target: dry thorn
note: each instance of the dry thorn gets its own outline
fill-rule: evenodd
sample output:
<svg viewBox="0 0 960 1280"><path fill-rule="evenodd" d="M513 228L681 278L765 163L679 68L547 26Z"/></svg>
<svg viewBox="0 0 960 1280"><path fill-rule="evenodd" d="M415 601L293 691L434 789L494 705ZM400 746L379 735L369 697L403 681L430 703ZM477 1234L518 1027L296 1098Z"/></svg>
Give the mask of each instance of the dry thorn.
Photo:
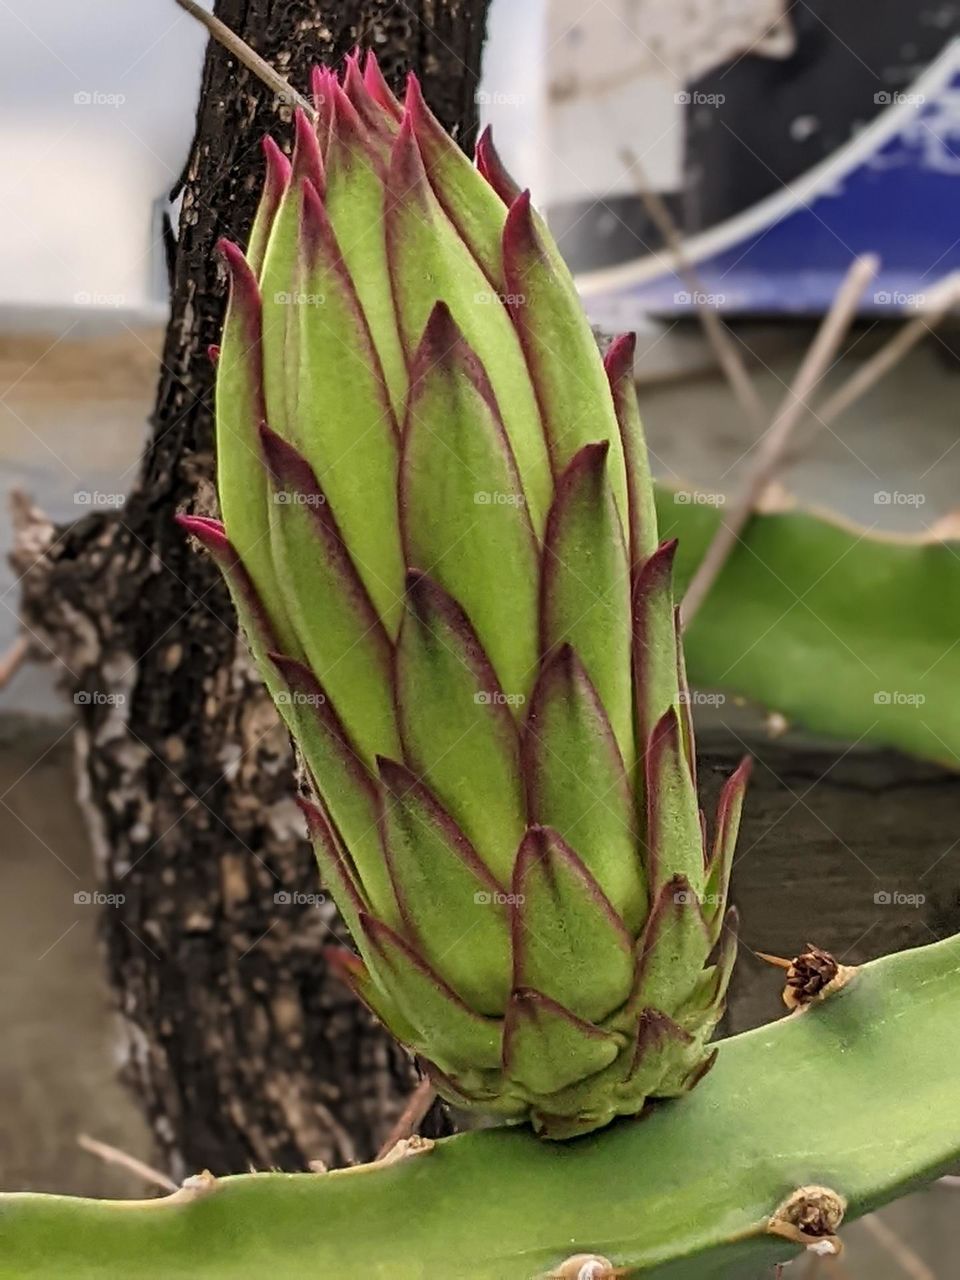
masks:
<svg viewBox="0 0 960 1280"><path fill-rule="evenodd" d="M122 1167L144 1180L170 1193L177 1193L178 1185L166 1175L120 1149L81 1133L76 1139L79 1146L107 1163Z"/></svg>

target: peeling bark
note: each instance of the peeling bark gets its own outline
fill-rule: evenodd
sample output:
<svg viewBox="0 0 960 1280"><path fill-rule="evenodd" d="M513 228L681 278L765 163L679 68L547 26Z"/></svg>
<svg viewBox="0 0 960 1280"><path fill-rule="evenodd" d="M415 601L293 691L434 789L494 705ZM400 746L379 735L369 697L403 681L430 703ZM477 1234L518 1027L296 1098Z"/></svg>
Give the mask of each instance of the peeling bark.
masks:
<svg viewBox="0 0 960 1280"><path fill-rule="evenodd" d="M162 1156L175 1178L204 1167L222 1173L254 1167L304 1168L314 1159L332 1165L371 1157L396 1118L416 1078L407 1058L325 970L321 948L343 930L331 903L316 904L317 871L293 801L294 773L290 744L236 636L231 605L215 567L190 547L171 519L178 509L214 510L210 369L206 349L219 335L226 287L213 247L222 234L245 243L260 181L259 139L268 130L289 144L289 111L219 47L210 47L205 64L195 140L178 190L183 198L174 268L172 315L166 336L155 413L138 483L119 514L93 514L60 529L24 501L17 502L15 567L22 580L22 618L35 637L32 655L61 661L65 693L78 704L77 775L105 892L125 895L104 920L104 938L123 1033L125 1075L145 1107ZM291 81L303 87L314 61L336 62L358 42L376 47L388 77L398 88L408 68L419 70L430 105L466 146L475 132L475 93L487 0L342 0L338 4L287 0L218 0L217 14Z"/></svg>

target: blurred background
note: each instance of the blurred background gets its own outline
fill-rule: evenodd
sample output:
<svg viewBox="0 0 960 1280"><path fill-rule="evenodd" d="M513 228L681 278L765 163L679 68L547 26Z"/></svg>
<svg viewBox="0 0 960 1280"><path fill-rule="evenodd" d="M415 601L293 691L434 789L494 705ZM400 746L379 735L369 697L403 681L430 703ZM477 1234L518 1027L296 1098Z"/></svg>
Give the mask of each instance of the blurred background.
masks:
<svg viewBox="0 0 960 1280"><path fill-rule="evenodd" d="M731 348L764 411L773 414L853 260L869 252L880 259L853 326L818 389L827 398L917 316L925 320L919 339L885 376L790 459L789 493L866 530L929 539L954 515L960 467L955 273L960 272L960 5L936 0L493 0L479 105L505 159L547 213L598 329L639 331L637 374L654 465L664 482L733 498L750 469L760 429L722 369ZM168 196L188 155L206 33L169 0L0 1L0 490L22 489L57 521L122 504L135 478L153 399L167 300ZM54 690L52 668L28 665L0 691L0 1108L0 1186L130 1195L130 1178L75 1146L84 1131L147 1159L150 1144L137 1108L115 1081L110 1014L89 894L96 881L70 765L72 718ZM790 779L806 777L803 808L824 860L854 850L896 866L907 832L939 876L936 920L877 913L870 954L959 928L954 847L960 788L935 762L878 765L852 735L842 747L789 738L769 750L766 789L750 819L757 842L796 806ZM943 1184L851 1229L843 1268L823 1266L824 1276L944 1278L956 1274L955 1187ZM771 740L767 711L723 696L698 708L721 756L734 738ZM7 562L12 526L0 519L0 654L17 641L17 581ZM749 960L735 1027L777 1015L775 993ZM887 830L868 814L891 776L901 791ZM762 917L778 876L775 867L743 890ZM813 900L798 909L798 931L817 918Z"/></svg>

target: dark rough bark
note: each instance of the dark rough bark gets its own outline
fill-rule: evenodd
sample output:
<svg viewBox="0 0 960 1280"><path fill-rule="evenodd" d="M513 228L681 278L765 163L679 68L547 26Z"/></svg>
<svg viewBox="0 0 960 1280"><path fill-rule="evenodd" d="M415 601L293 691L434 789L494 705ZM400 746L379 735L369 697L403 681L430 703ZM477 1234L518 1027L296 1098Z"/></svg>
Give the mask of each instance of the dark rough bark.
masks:
<svg viewBox="0 0 960 1280"><path fill-rule="evenodd" d="M95 515L58 530L37 512L20 509L17 567L23 578L23 620L72 673L64 681L69 696L86 690L77 737L80 791L93 833L105 891L125 896L103 923L109 967L124 1030L127 1076L145 1105L163 1156L176 1175L207 1166L215 1172L370 1158L412 1087L413 1066L324 969L322 948L341 928L330 905L275 901L275 894L317 895L317 872L294 803L290 743L237 641L231 608L217 571L173 526L175 510L214 510L209 345L218 339L224 302L224 278L213 247L222 234L244 242L252 219L260 174L259 140L266 130L289 141L289 111L220 48L211 46L206 60L196 137L183 178L172 317L166 337L156 407L140 480L119 516ZM314 61L336 62L357 42L375 46L395 87L411 67L420 71L429 101L465 144L475 128L474 101L487 0L340 0L219 0L217 14L300 88Z"/></svg>

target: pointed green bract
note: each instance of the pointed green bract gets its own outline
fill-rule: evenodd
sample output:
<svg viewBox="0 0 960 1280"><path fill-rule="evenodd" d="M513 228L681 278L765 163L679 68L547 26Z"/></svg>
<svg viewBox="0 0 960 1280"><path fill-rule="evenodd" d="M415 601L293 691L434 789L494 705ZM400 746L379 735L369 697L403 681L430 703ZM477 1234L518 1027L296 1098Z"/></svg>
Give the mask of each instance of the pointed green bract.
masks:
<svg viewBox="0 0 960 1280"><path fill-rule="evenodd" d="M715 829L707 832L698 805L692 723L671 577L674 543L659 545L652 487L632 373L634 340L617 339L602 362L557 244L484 135L473 168L429 112L413 79L401 107L372 59L350 55L342 79L324 67L313 73L316 125L298 113L292 165L267 144L267 174L247 257L225 245L233 286L218 372L218 481L226 528L199 516L183 520L222 568L257 663L298 746L314 798L303 802L323 884L336 901L360 955L334 951L330 963L413 1054L448 1101L564 1140L691 1088L713 1064L708 1041L722 1012L737 940L725 901L747 771L726 784Z"/></svg>
<svg viewBox="0 0 960 1280"><path fill-rule="evenodd" d="M378 360L356 291L346 268L322 201L310 185L303 190L301 241L303 289L299 328L300 348L297 427L289 436L312 466L334 510L358 572L391 632L397 628L402 604L403 566L397 516L398 432Z"/></svg>
<svg viewBox="0 0 960 1280"><path fill-rule="evenodd" d="M698 895L684 876L678 874L664 884L654 903L638 947L639 961L636 1000L639 1005L673 1012L678 1004L678 973L690 972L689 955L701 956L707 944L707 929L700 910Z"/></svg>
<svg viewBox="0 0 960 1280"><path fill-rule="evenodd" d="M695 789L683 743L680 719L676 708L671 708L658 723L650 737L646 757L646 840L648 879L652 892L657 892L671 876L679 873L686 877L697 900L697 911L704 878L703 836Z"/></svg>
<svg viewBox="0 0 960 1280"><path fill-rule="evenodd" d="M492 1015L502 1010L510 988L510 943L503 891L463 834L414 775L396 762L380 761L380 776L384 786L384 837L389 868L402 919L427 962L442 969L448 982L461 998L480 1013Z"/></svg>
<svg viewBox="0 0 960 1280"><path fill-rule="evenodd" d="M616 1036L574 1016L569 1011L538 992L522 989L515 992L508 1010L505 1034L505 1063L510 1076L529 1094L536 1096L564 1088L607 1067L618 1057L621 1046Z"/></svg>
<svg viewBox="0 0 960 1280"><path fill-rule="evenodd" d="M634 958L630 932L588 869L556 832L538 826L528 833L518 854L513 882L513 937L516 986L535 989L590 1021L599 1022L619 1009L629 997L634 977Z"/></svg>
<svg viewBox="0 0 960 1280"><path fill-rule="evenodd" d="M334 101L327 155L328 171L325 205L345 263L357 290L378 355L394 411L398 418L402 415L408 387L406 364L400 339L388 268L386 243L382 231L385 213L383 175L384 161L364 147L362 125L342 94L333 89Z"/></svg>
<svg viewBox="0 0 960 1280"><path fill-rule="evenodd" d="M538 657L537 547L515 462L491 391L472 351L463 340L442 303L433 312L418 353L404 433L400 505L407 563L426 570L461 604L478 635L506 693L522 703L533 684Z"/></svg>
<svg viewBox="0 0 960 1280"><path fill-rule="evenodd" d="M392 682L392 648L384 626L347 552L328 499L307 461L267 427L261 434L263 451L270 474L275 511L275 551L282 576L290 588L287 599L297 637L309 663L338 708L350 737L369 765L376 755L397 752L398 744ZM326 603L322 613L308 603L316 591Z"/></svg>
<svg viewBox="0 0 960 1280"><path fill-rule="evenodd" d="M606 474L608 445L584 445L560 479L546 530L543 560L541 613L543 651L548 656L565 643L574 647L605 709L628 772L633 766L635 752L631 660L630 569L627 548Z"/></svg>
<svg viewBox="0 0 960 1280"><path fill-rule="evenodd" d="M628 514L626 476L618 424L600 354L570 276L556 255L549 253L532 215L529 193L523 193L511 207L505 227L503 248L508 306L522 341L541 410L554 474L559 474L584 444L607 441L612 458L611 481L619 510L625 521Z"/></svg>
<svg viewBox="0 0 960 1280"><path fill-rule="evenodd" d="M379 840L380 798L373 779L346 733L326 692L306 666L279 655L272 655L272 661L287 689L274 697L290 718L294 736L324 804L353 858L364 893L374 909L386 920L395 921L398 914Z"/></svg>
<svg viewBox="0 0 960 1280"><path fill-rule="evenodd" d="M504 288L501 240L506 213L496 193L427 109L416 76L408 79L407 108L426 174L441 205L496 292L502 293Z"/></svg>
<svg viewBox="0 0 960 1280"><path fill-rule="evenodd" d="M429 1045L440 1069L494 1069L499 1065L501 1053L501 1030L497 1020L484 1017L470 1009L402 937L383 923L364 916L359 924L374 974L392 997L403 1014L418 1032L418 1043Z"/></svg>
<svg viewBox="0 0 960 1280"><path fill-rule="evenodd" d="M525 732L524 753L531 816L539 823L555 828L581 857L631 931L638 929L646 913L647 895L638 848L638 830L628 778L605 711L574 650L564 645L547 665L535 691Z"/></svg>
<svg viewBox="0 0 960 1280"><path fill-rule="evenodd" d="M542 532L550 495L550 461L542 430L535 391L529 377L518 336L503 301L457 233L430 187L411 127L405 125L396 143L388 177L386 233L402 338L411 358L438 301L445 304L469 345L484 366L501 411L535 529Z"/></svg>
<svg viewBox="0 0 960 1280"><path fill-rule="evenodd" d="M514 712L466 615L453 599L426 575L412 572L408 580L407 607L399 638L396 659L396 698L404 749L412 767L428 784L464 831L502 887L509 884L515 853L525 827L525 808L519 758L519 734Z"/></svg>
<svg viewBox="0 0 960 1280"><path fill-rule="evenodd" d="M299 331L304 290L301 271L300 230L303 195L307 183L320 192L324 187L324 175L317 141L304 114L298 110L295 114L296 135L291 174L277 208L269 234L265 225L258 229L258 238L265 242L260 279L262 307L263 393L266 420L285 437L295 439L291 434L298 422L298 372L300 352Z"/></svg>
<svg viewBox="0 0 960 1280"><path fill-rule="evenodd" d="M236 246L223 241L221 248L230 272L231 285L223 336L226 354L221 350L217 362L216 399L222 410L217 419L217 445L222 485L221 505L224 518L230 522L232 542L259 594L272 600L272 627L288 646L296 643L276 586L276 572L271 553L270 530L269 485L264 485L264 465L259 432L266 411L263 385L262 304L254 273Z"/></svg>

